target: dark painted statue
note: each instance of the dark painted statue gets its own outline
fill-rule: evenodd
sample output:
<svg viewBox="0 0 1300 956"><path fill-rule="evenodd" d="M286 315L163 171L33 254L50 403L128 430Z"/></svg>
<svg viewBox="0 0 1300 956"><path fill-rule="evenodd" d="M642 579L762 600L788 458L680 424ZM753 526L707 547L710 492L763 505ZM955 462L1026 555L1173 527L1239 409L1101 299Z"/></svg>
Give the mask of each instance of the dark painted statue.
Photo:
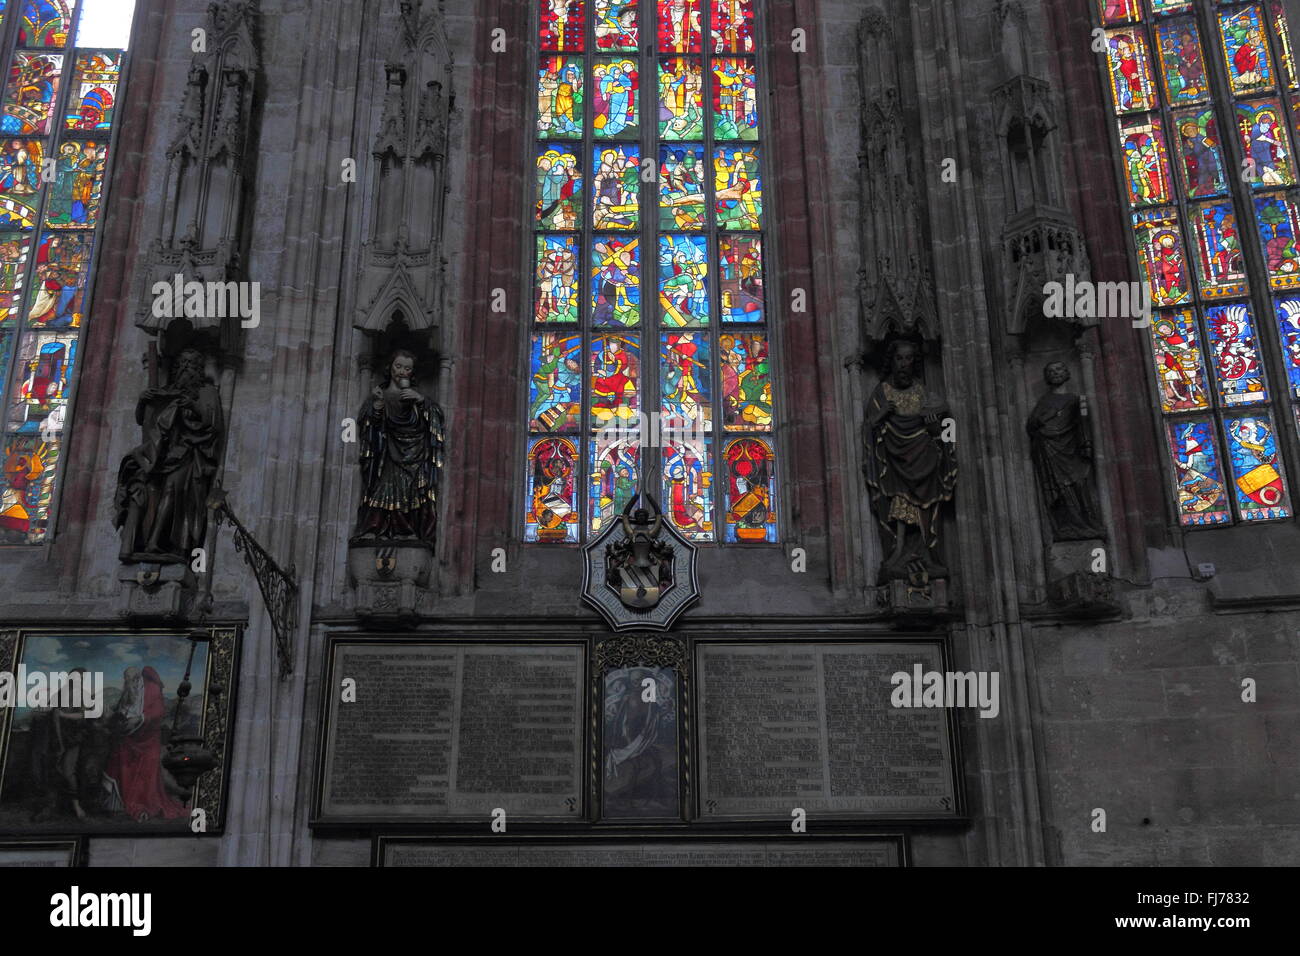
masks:
<svg viewBox="0 0 1300 956"><path fill-rule="evenodd" d="M952 499L958 475L953 444L943 434L948 411L946 404L926 390L918 375L921 354L917 345L907 340L894 340L887 351L885 375L868 400L864 430L864 473L887 554L880 568L880 583L902 579L918 585L949 576L937 553L942 505Z"/></svg>
<svg viewBox="0 0 1300 956"><path fill-rule="evenodd" d="M143 432L143 442L128 453L121 462L115 498L115 525L122 533L121 559L127 562L190 563L193 550L203 546L207 528L207 501L217 470L224 428L218 389L205 373L203 353L189 348L177 355L168 386L150 385L137 400L136 419Z"/></svg>
<svg viewBox="0 0 1300 956"><path fill-rule="evenodd" d="M1030 414L1027 424L1033 465L1049 518L1053 541L1084 540L1103 537L1104 533L1093 484L1092 446L1081 397L1062 390L1071 377L1064 363L1051 362L1044 369L1044 377L1049 389Z"/></svg>
<svg viewBox="0 0 1300 956"><path fill-rule="evenodd" d="M393 541L421 541L430 545L436 541L438 476L442 466L443 420L441 409L411 385L416 361L410 352L398 351L391 358L383 382L372 390L370 399L358 418L362 480L362 494L354 543Z"/></svg>

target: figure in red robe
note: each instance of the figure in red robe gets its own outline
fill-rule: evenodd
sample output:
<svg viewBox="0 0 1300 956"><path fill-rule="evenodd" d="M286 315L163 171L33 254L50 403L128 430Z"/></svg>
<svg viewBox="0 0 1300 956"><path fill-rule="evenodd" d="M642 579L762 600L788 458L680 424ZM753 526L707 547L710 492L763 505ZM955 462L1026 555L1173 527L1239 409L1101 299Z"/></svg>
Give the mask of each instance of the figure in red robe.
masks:
<svg viewBox="0 0 1300 956"><path fill-rule="evenodd" d="M187 808L166 790L161 761L163 723L165 712L162 681L154 668L147 666L140 670L128 668L124 674L123 692L109 720L125 734L117 740L104 772L116 784L117 794L125 811L132 819L142 823L160 819L175 819L188 815Z"/></svg>

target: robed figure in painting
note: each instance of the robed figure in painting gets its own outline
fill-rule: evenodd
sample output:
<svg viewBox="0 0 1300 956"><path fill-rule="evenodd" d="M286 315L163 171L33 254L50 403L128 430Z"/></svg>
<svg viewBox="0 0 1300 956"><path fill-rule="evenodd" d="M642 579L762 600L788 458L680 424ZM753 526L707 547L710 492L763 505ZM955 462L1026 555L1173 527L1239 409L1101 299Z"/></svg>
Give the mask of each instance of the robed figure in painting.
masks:
<svg viewBox="0 0 1300 956"><path fill-rule="evenodd" d="M217 469L223 431L222 414L218 390L205 373L203 354L188 348L177 357L171 383L166 386L150 385L139 397L135 416L143 431L143 442L124 457L121 463L115 498L115 527L122 530L121 560L170 563L191 562L193 549L203 546L207 528L207 501Z"/></svg>
<svg viewBox="0 0 1300 956"><path fill-rule="evenodd" d="M372 390L369 401L358 418L363 488L355 541L417 540L432 545L436 540L438 475L442 465L443 421L441 409L410 384L416 361L410 352L398 351L393 356L383 383Z"/></svg>
<svg viewBox="0 0 1300 956"><path fill-rule="evenodd" d="M117 738L104 772L113 794L111 803L115 809L123 810L134 820L141 823L162 819L176 819L187 815L187 807L167 790L162 762L162 730L166 710L161 678L152 666L130 667L124 672L122 694L108 720L110 729Z"/></svg>
<svg viewBox="0 0 1300 956"><path fill-rule="evenodd" d="M1049 389L1034 408L1027 422L1033 465L1047 508L1053 541L1084 540L1104 537L1092 480L1092 446L1080 396L1061 391L1071 376L1064 363L1052 362L1044 368L1044 377Z"/></svg>
<svg viewBox="0 0 1300 956"><path fill-rule="evenodd" d="M936 554L942 505L953 497L958 472L952 443L941 439L948 406L926 390L916 373L920 357L917 345L905 340L895 340L886 353L886 375L868 399L864 432L864 472L887 555L880 568L880 582L906 580L918 585L949 576Z"/></svg>

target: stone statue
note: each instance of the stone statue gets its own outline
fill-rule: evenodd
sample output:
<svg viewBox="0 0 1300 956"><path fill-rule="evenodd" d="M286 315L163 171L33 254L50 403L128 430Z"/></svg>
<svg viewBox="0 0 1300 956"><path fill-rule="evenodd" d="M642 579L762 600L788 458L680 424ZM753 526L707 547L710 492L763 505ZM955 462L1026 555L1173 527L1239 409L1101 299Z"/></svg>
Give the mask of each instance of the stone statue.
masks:
<svg viewBox="0 0 1300 956"><path fill-rule="evenodd" d="M205 373L203 353L189 348L176 357L169 386L150 385L138 398L135 417L143 432L143 442L124 457L120 465L115 500L115 526L122 531L121 559L125 562L190 563L193 549L203 546L207 528L207 501L216 473L224 429L218 389Z"/></svg>
<svg viewBox="0 0 1300 956"><path fill-rule="evenodd" d="M901 338L891 343L886 354L886 374L868 399L864 429L864 473L885 547L890 550L880 568L880 584L902 579L919 586L949 575L937 556L941 506L953 496L958 471L952 444L940 439L948 406L926 390L917 374L920 357L918 346Z"/></svg>
<svg viewBox="0 0 1300 956"><path fill-rule="evenodd" d="M1033 466L1047 507L1053 541L1084 540L1105 537L1093 484L1092 445L1080 396L1061 391L1070 378L1069 370L1062 362L1051 362L1044 369L1044 377L1049 389L1032 411L1027 422Z"/></svg>
<svg viewBox="0 0 1300 956"><path fill-rule="evenodd" d="M436 540L438 476L442 466L443 420L441 409L411 385L416 358L408 351L394 352L383 383L372 390L371 399L358 417L363 488L354 544L417 540L432 546Z"/></svg>

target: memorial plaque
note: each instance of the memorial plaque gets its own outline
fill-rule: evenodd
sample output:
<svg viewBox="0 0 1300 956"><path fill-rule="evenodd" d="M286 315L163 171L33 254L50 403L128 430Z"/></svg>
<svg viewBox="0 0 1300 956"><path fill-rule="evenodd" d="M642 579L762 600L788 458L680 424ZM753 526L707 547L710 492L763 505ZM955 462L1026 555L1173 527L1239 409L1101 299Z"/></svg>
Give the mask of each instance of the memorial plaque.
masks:
<svg viewBox="0 0 1300 956"><path fill-rule="evenodd" d="M378 865L389 867L735 867L823 866L850 867L898 867L903 865L902 839L896 836L875 836L867 838L818 841L787 838L752 840L696 839L692 840L579 843L475 844L434 840L380 840L377 855Z"/></svg>
<svg viewBox="0 0 1300 956"><path fill-rule="evenodd" d="M941 644L936 643L700 644L698 655L700 813L703 819L790 819L795 808L825 817L950 818L957 814L953 748L946 708L898 709L891 705L892 675L902 670L910 674L918 663L927 671L944 671Z"/></svg>
<svg viewBox="0 0 1300 956"><path fill-rule="evenodd" d="M488 820L496 808L505 809L508 819L578 819L582 811L584 650L574 646L471 644L408 644L340 641L336 644L322 766L318 823L465 818ZM355 702L340 701L345 679L355 680Z"/></svg>

